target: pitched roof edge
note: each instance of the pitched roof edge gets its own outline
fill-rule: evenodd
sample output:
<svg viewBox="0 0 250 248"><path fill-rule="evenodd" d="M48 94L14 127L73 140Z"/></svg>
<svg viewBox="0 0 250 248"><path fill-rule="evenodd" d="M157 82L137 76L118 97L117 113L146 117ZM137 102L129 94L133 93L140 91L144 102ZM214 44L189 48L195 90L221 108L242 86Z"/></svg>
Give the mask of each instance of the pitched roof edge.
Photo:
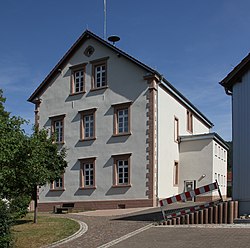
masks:
<svg viewBox="0 0 250 248"><path fill-rule="evenodd" d="M135 63L139 65L150 72L154 74L158 74L158 72L157 72L148 66L133 57L119 49L113 45L106 41L102 39L98 36L88 30L86 30L77 40L59 61L46 77L28 99L29 102L33 102L36 96L42 89L53 76L57 73L58 69L60 69L61 65L65 63L65 62L71 55L71 54L83 40L85 38L89 38L88 35L92 36L92 37L119 53L126 57Z"/></svg>
<svg viewBox="0 0 250 248"><path fill-rule="evenodd" d="M164 86L166 88L180 100L185 105L191 110L201 119L206 123L208 127L212 128L215 125L200 111L181 93L171 84L164 78L162 78L163 83L162 83Z"/></svg>
<svg viewBox="0 0 250 248"><path fill-rule="evenodd" d="M88 30L87 30L83 32L83 33L77 40L70 48L60 60L50 72L42 82L28 99L29 102L34 102L34 98L35 99L37 94L44 88L49 80L58 73L58 69L62 69L60 67L67 61L76 48L80 45L84 38L89 38L89 35L90 36L107 46L112 49L121 54L125 57L129 59L131 61L140 66L149 72L153 74L155 74L160 78L161 78L162 85L168 89L170 91L187 106L198 116L210 127L212 127L213 123L206 118L189 100L185 97L171 84L158 72L135 58L116 47L110 43L104 40L95 34Z"/></svg>
<svg viewBox="0 0 250 248"><path fill-rule="evenodd" d="M243 75L245 71L249 68L250 68L250 53L245 57L244 57L240 63L234 67L234 69L220 82L218 83L221 85L225 88L227 94L231 94L229 93L232 92L232 88L235 83L240 82Z"/></svg>

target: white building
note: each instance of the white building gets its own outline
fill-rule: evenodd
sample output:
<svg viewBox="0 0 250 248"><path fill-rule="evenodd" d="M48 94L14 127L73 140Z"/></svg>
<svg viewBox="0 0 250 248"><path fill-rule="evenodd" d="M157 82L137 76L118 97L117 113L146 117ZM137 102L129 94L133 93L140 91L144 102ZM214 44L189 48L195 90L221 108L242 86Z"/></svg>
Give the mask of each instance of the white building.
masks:
<svg viewBox="0 0 250 248"><path fill-rule="evenodd" d="M67 156L68 166L62 178L41 189L39 197L39 207L44 210L51 210L55 204L73 202L76 208L81 209L86 208L91 209L155 206L159 198L167 197L184 191L185 187L189 189L210 183L217 179L221 180L222 195L226 195L226 158L227 148L223 141L218 135L210 133L212 123L188 100L157 72L89 31L85 31L54 68L30 97L29 101L35 104L36 123L41 128L46 128L52 133L57 133L57 140L59 148L63 146L67 147ZM223 151L223 161L218 162L214 155L216 143ZM213 195L209 194L204 199L212 199Z"/></svg>
<svg viewBox="0 0 250 248"><path fill-rule="evenodd" d="M250 97L249 99L250 91L250 53L221 81L221 85L224 86L225 90L227 94L232 96L232 116L233 124L232 122L233 130L233 171L233 200L239 201L239 215L250 214L250 192L249 188L250 184L249 177L250 173L249 158L249 149L248 145L250 138L249 126L248 124L250 120Z"/></svg>

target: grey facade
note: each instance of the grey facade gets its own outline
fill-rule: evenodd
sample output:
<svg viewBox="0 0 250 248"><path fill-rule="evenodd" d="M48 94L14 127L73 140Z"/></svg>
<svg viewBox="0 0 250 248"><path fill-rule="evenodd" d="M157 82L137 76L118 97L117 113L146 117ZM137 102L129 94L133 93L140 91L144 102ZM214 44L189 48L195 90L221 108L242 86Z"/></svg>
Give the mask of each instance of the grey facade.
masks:
<svg viewBox="0 0 250 248"><path fill-rule="evenodd" d="M246 214L250 214L250 179L249 181L250 171L249 157L250 152L249 148L250 132L249 130L250 116L250 54L244 58L220 83L224 87L227 94L232 96L232 121L233 131L232 130L233 143L233 196L232 194L233 200L239 201L239 211L240 215Z"/></svg>

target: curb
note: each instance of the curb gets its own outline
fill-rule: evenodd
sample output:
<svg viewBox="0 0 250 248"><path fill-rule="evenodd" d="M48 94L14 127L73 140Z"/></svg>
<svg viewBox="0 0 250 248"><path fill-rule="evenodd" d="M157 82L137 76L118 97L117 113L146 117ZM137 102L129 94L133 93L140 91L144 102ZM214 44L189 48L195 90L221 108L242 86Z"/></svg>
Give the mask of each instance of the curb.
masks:
<svg viewBox="0 0 250 248"><path fill-rule="evenodd" d="M78 231L70 236L63 239L55 242L51 244L44 246L40 247L43 248L53 248L68 242L73 240L81 236L85 233L87 232L88 228L87 224L81 221L75 219L69 218L67 218L77 222L78 224L79 222L80 227Z"/></svg>

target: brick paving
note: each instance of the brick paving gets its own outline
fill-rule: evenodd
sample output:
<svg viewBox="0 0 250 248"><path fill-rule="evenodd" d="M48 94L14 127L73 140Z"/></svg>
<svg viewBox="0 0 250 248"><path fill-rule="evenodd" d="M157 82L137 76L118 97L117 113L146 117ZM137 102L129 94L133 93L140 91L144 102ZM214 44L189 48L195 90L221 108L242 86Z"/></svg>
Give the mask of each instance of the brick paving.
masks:
<svg viewBox="0 0 250 248"><path fill-rule="evenodd" d="M138 248L154 248L158 247L177 248L219 248L243 248L250 247L250 228L197 228L187 227L183 228L177 227L153 227L149 229L132 237L113 246L113 248L125 248L129 247Z"/></svg>
<svg viewBox="0 0 250 248"><path fill-rule="evenodd" d="M101 216L97 217L90 216L78 215L69 214L68 216L71 218L80 220L84 222L88 225L88 231L82 236L74 240L57 247L64 248L73 248L71 247L78 248L82 248L86 247L91 248L97 247L109 242L131 232L149 224L151 222L143 221L137 221L117 220L116 217L105 217Z"/></svg>
<svg viewBox="0 0 250 248"><path fill-rule="evenodd" d="M160 226L154 227L144 231L117 244L111 247L121 248L130 247L137 248L141 247L145 248L150 247L154 247L183 248L181 247L190 248L201 247L208 248L219 247L224 248L237 247L250 247L250 228L198 228L181 226L177 227ZM85 248L83 247L94 248L112 241L132 232L138 229L146 226L151 223L156 222L162 219L162 215L159 208L153 209L152 208L141 212L130 213L120 216L115 216L116 210L110 211L113 216L107 216L107 210L104 215L98 212L80 214L71 214L63 215L62 217L68 216L68 217L85 222L88 226L88 231L80 237L74 240L59 246L61 248Z"/></svg>

